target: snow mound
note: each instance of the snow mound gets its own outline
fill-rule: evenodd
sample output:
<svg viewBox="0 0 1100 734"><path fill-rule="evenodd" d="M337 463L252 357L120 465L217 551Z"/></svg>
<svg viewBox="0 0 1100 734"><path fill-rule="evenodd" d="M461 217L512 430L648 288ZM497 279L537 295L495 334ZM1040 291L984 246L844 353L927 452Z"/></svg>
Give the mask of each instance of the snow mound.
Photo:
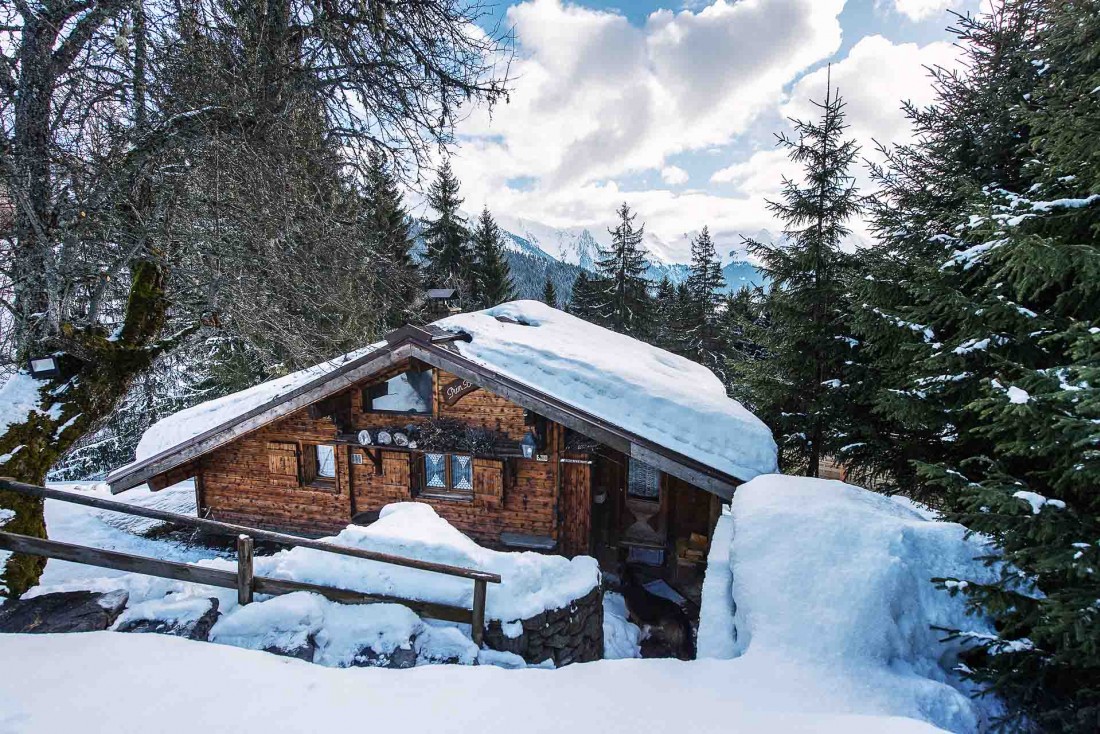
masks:
<svg viewBox="0 0 1100 734"><path fill-rule="evenodd" d="M641 648L642 630L630 621L624 598L620 593L605 591L603 601L603 609L604 659L641 658Z"/></svg>
<svg viewBox="0 0 1100 734"><path fill-rule="evenodd" d="M824 667L843 693L874 703L890 713L923 719L953 731L975 731L986 714L967 695L972 692L954 673L960 646L943 642L945 628L993 633L988 621L966 615L963 599L936 588L932 577L961 577L992 581L997 572L977 559L991 550L956 524L935 521L887 497L836 481L768 474L739 487L729 514L720 520L715 545L710 560L717 568L708 569L700 629L700 653L718 657L738 656L747 660L779 659L811 667Z"/></svg>
<svg viewBox="0 0 1100 734"><path fill-rule="evenodd" d="M562 608L591 591L601 582L597 562L589 557L567 558L530 552L503 552L484 548L450 525L428 503L406 502L386 505L377 521L368 526L350 526L328 541L341 545L491 572L501 575L502 583L487 585L486 618L506 623L528 618L547 610ZM471 607L474 585L471 580L302 548L298 548L255 559L256 574L459 606Z"/></svg>
<svg viewBox="0 0 1100 734"><path fill-rule="evenodd" d="M221 616L209 634L212 641L247 649L292 652L320 664L336 668L359 664L364 654L372 656L372 664L385 665L397 650L412 651L416 664L453 663L524 667L519 655L479 649L471 640L469 626L422 619L401 604L342 605L303 591L272 598L259 597L251 605L239 606L235 591L135 574L88 575L87 567L76 567L76 576L66 577L71 563L54 569L51 561L45 584L31 591L31 596L60 590L128 591L130 604L122 619L155 619L171 623L192 618L216 596ZM498 573L503 582L487 585L486 618L509 625L551 609L563 608L601 583L597 562L588 556L571 559L529 552L502 552L483 548L438 516L430 505L409 502L387 505L371 527L351 526L328 540L336 544ZM471 580L302 548L296 548L253 559L257 575L471 608L474 584ZM72 533L62 524L62 536L80 542L93 542L148 554L151 540L132 538L133 547L115 542L122 532L111 526L105 536L98 520L95 528L86 523ZM183 557L199 565L235 571L234 559Z"/></svg>
<svg viewBox="0 0 1100 734"><path fill-rule="evenodd" d="M723 382L704 366L627 336L599 327L537 301L515 301L482 311L456 315L435 323L440 329L471 334L470 343L456 342L455 347L464 357L624 429L745 481L763 473L776 472L776 446L769 428L738 402L728 398Z"/></svg>

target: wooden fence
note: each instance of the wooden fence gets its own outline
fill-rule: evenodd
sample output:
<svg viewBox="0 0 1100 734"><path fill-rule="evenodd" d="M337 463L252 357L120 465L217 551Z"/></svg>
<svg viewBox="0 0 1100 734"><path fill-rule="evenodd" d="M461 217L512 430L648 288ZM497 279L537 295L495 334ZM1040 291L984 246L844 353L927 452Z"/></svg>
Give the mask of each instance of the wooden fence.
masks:
<svg viewBox="0 0 1100 734"><path fill-rule="evenodd" d="M313 539L128 504L112 500L23 483L0 477L0 489L38 498L55 500L203 529L220 534L237 536L238 563L236 572L100 549L0 531L0 549L20 553L236 590L240 604L251 603L254 594L278 595L301 591L317 593L333 601L346 604L391 603L402 604L423 617L471 624L473 641L480 646L483 642L487 583L501 583L497 574L339 545ZM258 576L253 573L253 548L255 539L263 540L469 579L474 583L472 608L362 592L311 583Z"/></svg>

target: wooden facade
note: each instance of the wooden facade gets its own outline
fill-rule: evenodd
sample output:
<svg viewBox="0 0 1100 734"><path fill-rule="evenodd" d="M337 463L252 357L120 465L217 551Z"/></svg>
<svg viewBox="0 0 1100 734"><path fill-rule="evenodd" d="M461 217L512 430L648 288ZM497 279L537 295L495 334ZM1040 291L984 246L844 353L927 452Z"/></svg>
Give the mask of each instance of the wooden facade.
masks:
<svg viewBox="0 0 1100 734"><path fill-rule="evenodd" d="M649 466L652 496L634 497L629 488L631 459L621 451L580 436L564 426L447 371L412 359L396 363L376 374L232 440L155 477L149 483L155 489L195 476L200 515L222 521L314 536L334 534L353 522L369 524L386 504L405 501L425 501L454 526L483 545L496 548L545 550L569 556L592 555L611 567L628 559L634 547L648 550L647 564L675 570L689 544L709 539L721 502L715 495ZM497 442L490 451L469 452L469 468L461 467L470 484L461 490L428 486L425 455L442 456L436 448L361 443L360 433L444 424L494 436ZM431 412L398 412L371 409L373 397L381 384L410 372L423 381L430 372ZM523 458L521 442L531 434L539 437L532 458ZM319 464L321 454L332 457L331 467Z"/></svg>

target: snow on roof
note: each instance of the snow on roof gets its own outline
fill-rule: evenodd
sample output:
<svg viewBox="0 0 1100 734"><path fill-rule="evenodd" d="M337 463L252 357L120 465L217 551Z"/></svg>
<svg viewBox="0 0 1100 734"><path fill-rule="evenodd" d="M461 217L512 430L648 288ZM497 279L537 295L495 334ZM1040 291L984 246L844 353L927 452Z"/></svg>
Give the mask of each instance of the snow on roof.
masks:
<svg viewBox="0 0 1100 734"><path fill-rule="evenodd" d="M776 470L776 446L769 429L742 405L728 397L720 380L705 367L679 356L587 322L536 301L515 301L482 311L460 314L435 322L434 326L449 332L468 332L471 342L453 342L453 348L466 359L621 428L727 474L745 480ZM386 346L381 342L286 376L186 409L157 422L145 432L136 449L136 463L151 458L332 372L351 361Z"/></svg>
<svg viewBox="0 0 1100 734"><path fill-rule="evenodd" d="M702 365L627 336L612 332L536 301L515 301L482 311L455 315L436 322L435 327L450 331L464 331L472 336L470 343L456 342L454 347L464 357L635 434L742 480L777 471L776 446L769 428L738 402L728 397L722 381Z"/></svg>
<svg viewBox="0 0 1100 734"><path fill-rule="evenodd" d="M135 462L139 462L175 447L184 442L330 373L351 361L384 347L385 342L379 342L339 357L229 395L193 406L162 419L145 431L137 447Z"/></svg>

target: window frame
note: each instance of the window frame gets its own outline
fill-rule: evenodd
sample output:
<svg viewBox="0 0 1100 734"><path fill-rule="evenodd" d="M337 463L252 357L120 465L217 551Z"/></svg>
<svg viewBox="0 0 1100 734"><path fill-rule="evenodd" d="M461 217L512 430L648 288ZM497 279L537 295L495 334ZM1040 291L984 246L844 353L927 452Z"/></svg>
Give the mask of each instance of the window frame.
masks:
<svg viewBox="0 0 1100 734"><path fill-rule="evenodd" d="M323 442L301 441L299 455L301 459L300 471L301 471L300 483L301 488L339 492L340 462L337 444ZM333 455L333 468L334 476L330 477L320 476L318 470L318 449L322 446L332 447Z"/></svg>
<svg viewBox="0 0 1100 734"><path fill-rule="evenodd" d="M419 374L411 370L406 370L380 382L364 387L361 393L361 407L363 413L372 414L410 416L433 416L435 411L435 385L434 370L424 370L428 374L430 383L427 396L428 406L426 411L404 411L378 408L374 408L373 403L374 399L390 393L375 396L375 392L379 387L386 386L388 382L402 376L406 376L412 373Z"/></svg>
<svg viewBox="0 0 1100 734"><path fill-rule="evenodd" d="M469 454L442 452L424 452L420 458L418 467L420 476L418 495L428 498L469 501L474 498L474 456ZM428 456L442 456L444 463L444 477L445 487L428 486ZM454 476L454 460L458 457L465 457L469 459L469 489L456 488Z"/></svg>
<svg viewBox="0 0 1100 734"><path fill-rule="evenodd" d="M626 482L625 493L627 498L638 501L660 504L663 498L662 478L663 472L655 466L648 464L633 457L629 457L626 475ZM649 471L653 472L656 478L656 494L652 496L637 494L631 491L631 471L636 464L647 467Z"/></svg>

